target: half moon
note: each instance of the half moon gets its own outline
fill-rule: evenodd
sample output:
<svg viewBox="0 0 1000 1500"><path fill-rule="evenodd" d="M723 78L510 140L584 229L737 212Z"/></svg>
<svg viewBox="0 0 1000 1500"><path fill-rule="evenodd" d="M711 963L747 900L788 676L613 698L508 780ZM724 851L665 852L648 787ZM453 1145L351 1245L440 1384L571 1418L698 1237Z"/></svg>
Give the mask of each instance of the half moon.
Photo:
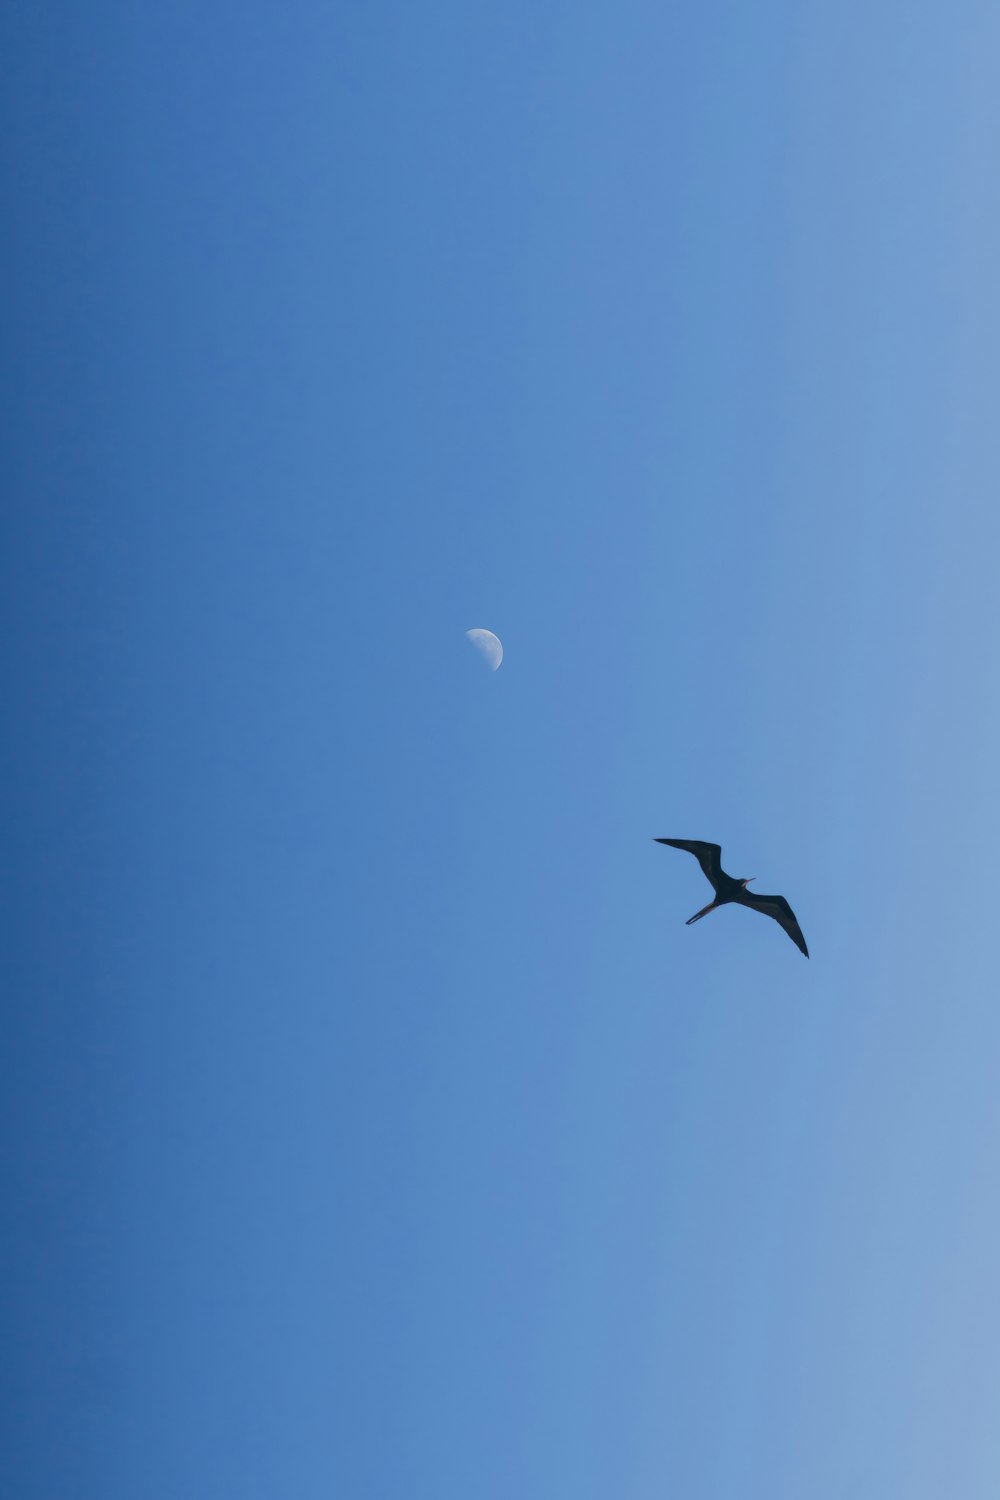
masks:
<svg viewBox="0 0 1000 1500"><path fill-rule="evenodd" d="M481 628L474 628L466 631L466 636L483 656L494 673L499 667L503 657L503 647L498 637L491 631Z"/></svg>

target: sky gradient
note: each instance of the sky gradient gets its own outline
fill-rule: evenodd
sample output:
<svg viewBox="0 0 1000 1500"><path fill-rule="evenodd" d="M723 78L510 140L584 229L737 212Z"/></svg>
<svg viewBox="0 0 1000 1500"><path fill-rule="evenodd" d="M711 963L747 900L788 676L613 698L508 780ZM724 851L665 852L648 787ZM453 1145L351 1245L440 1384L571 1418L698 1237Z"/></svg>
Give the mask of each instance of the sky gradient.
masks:
<svg viewBox="0 0 1000 1500"><path fill-rule="evenodd" d="M990 4L568 3L126 7L97 0L87 8L14 3L3 14L6 333L2 613L5 678L2 1111L4 1493L25 1500L603 1498L993 1500L1000 1489L999 1013L994 969L997 717L1000 17ZM658 834L720 841L727 869L791 899L811 949L808 963L774 924L732 909L684 929L709 892L693 859L651 842ZM493 675L464 639L470 626L495 630L506 655Z"/></svg>

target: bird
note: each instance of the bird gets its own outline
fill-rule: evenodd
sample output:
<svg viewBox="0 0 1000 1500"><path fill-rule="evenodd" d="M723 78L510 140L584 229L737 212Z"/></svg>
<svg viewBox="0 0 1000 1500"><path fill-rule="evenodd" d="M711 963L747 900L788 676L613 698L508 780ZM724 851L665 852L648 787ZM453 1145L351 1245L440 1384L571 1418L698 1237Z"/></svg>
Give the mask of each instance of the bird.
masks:
<svg viewBox="0 0 1000 1500"><path fill-rule="evenodd" d="M724 904L737 903L771 917L778 923L807 958L809 953L802 931L788 901L782 895L765 895L749 892L747 887L756 877L736 879L723 872L721 865L721 848L718 844L696 840L657 838L656 842L686 851L694 855L715 891L715 899L687 920L686 925L690 925Z"/></svg>

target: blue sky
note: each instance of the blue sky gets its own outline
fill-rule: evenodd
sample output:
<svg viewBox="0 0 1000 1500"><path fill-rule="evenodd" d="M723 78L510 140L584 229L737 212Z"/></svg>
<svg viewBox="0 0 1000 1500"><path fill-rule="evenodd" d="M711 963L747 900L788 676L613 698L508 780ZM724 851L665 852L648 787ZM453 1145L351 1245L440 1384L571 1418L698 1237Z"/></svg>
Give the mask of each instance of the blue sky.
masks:
<svg viewBox="0 0 1000 1500"><path fill-rule="evenodd" d="M990 862L997 830L998 292L996 15L988 5L464 5L11 7L4 16L7 324L3 622L6 693L3 1030L4 1492L21 1497L465 1497L992 1497L1000 1486L996 1006ZM808 964L773 924L736 909L684 929L708 892L693 860L650 842L658 834L719 840L729 870L789 895L814 955ZM506 659L491 675L463 638L471 625L497 631Z"/></svg>

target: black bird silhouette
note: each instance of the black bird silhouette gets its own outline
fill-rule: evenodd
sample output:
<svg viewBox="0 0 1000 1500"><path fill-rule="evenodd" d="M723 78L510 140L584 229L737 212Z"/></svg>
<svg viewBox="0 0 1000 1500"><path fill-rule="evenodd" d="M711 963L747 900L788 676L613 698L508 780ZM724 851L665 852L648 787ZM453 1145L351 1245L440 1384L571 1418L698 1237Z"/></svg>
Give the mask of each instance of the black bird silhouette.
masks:
<svg viewBox="0 0 1000 1500"><path fill-rule="evenodd" d="M715 899L689 919L686 925L690 925L711 911L726 904L739 903L775 919L805 956L809 957L808 948L796 918L787 900L781 895L763 895L748 892L747 887L752 879L734 879L721 869L721 847L717 844L694 840L659 838L654 841L689 852L697 858L703 872L715 890Z"/></svg>

